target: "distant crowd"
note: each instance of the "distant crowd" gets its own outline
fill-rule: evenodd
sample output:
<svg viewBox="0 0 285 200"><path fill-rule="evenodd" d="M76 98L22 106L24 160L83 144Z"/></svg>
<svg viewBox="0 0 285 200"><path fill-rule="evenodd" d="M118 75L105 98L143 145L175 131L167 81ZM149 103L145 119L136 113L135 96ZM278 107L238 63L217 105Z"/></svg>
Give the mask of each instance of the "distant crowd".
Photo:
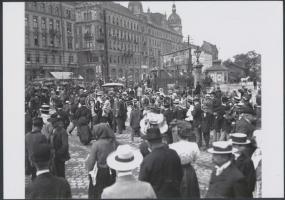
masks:
<svg viewBox="0 0 285 200"><path fill-rule="evenodd" d="M71 198L70 186L65 177L65 162L70 159L68 138L75 132L83 146L92 143L89 155L85 164L88 171L89 184L88 197L97 199L104 198L178 198L201 197L198 179L193 165L203 150L213 154L213 170L206 197L228 198L235 197L261 197L261 151L259 147L261 132L261 88L250 90L244 86L231 92L224 92L218 87L204 93L198 82L196 90L177 92L173 90L165 91L154 91L139 85L133 88L126 88L116 87L109 89L103 89L99 86L85 87L69 84L63 86L35 87L31 85L26 88L25 106L26 174L31 176L32 182L26 188L26 198ZM130 143L138 137L141 141L139 150L134 149L130 146L120 144L116 138L117 134L130 133ZM134 172L139 166L139 178L135 177Z"/></svg>

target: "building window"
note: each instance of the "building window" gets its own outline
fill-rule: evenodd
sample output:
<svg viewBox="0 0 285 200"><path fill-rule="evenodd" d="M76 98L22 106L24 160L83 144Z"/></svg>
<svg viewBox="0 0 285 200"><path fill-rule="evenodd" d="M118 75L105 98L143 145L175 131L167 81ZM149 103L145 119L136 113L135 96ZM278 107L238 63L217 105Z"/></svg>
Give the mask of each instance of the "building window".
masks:
<svg viewBox="0 0 285 200"><path fill-rule="evenodd" d="M35 35L34 33L34 46L39 46L38 36L37 32Z"/></svg>
<svg viewBox="0 0 285 200"><path fill-rule="evenodd" d="M49 7L49 13L52 14L53 12L53 8L51 4Z"/></svg>
<svg viewBox="0 0 285 200"><path fill-rule="evenodd" d="M60 31L60 21L58 20L56 20L56 30L59 31Z"/></svg>
<svg viewBox="0 0 285 200"><path fill-rule="evenodd" d="M50 40L50 46L52 46L53 48L54 44L54 39L51 35Z"/></svg>
<svg viewBox="0 0 285 200"><path fill-rule="evenodd" d="M67 45L68 49L72 49L73 48L72 41L72 37L68 37L67 40Z"/></svg>
<svg viewBox="0 0 285 200"><path fill-rule="evenodd" d="M58 17L59 15L59 8L57 6L55 9L55 13Z"/></svg>
<svg viewBox="0 0 285 200"><path fill-rule="evenodd" d="M41 3L41 11L45 12L45 3Z"/></svg>
<svg viewBox="0 0 285 200"><path fill-rule="evenodd" d="M56 61L55 56L56 55L52 55L52 62L54 65Z"/></svg>
<svg viewBox="0 0 285 200"><path fill-rule="evenodd" d="M31 62L31 55L32 54L28 53L26 55L26 62Z"/></svg>
<svg viewBox="0 0 285 200"><path fill-rule="evenodd" d="M50 30L53 29L53 25L54 27L53 23L54 23L53 19L50 19L49 22L49 28Z"/></svg>
<svg viewBox="0 0 285 200"><path fill-rule="evenodd" d="M39 17L35 16L33 18L33 26L34 28L38 28L38 18Z"/></svg>
<svg viewBox="0 0 285 200"><path fill-rule="evenodd" d="M61 41L59 36L56 37L56 38L58 46L60 46L61 45Z"/></svg>
<svg viewBox="0 0 285 200"><path fill-rule="evenodd" d="M48 62L48 55L45 55L44 58L44 63L47 64Z"/></svg>
<svg viewBox="0 0 285 200"><path fill-rule="evenodd" d="M42 18L42 29L46 29L46 18Z"/></svg>
<svg viewBox="0 0 285 200"><path fill-rule="evenodd" d="M40 61L40 55L38 54L36 54L36 63L39 63Z"/></svg>
<svg viewBox="0 0 285 200"><path fill-rule="evenodd" d="M72 55L70 55L69 58L69 63L73 63L74 61L74 59Z"/></svg>
<svg viewBox="0 0 285 200"><path fill-rule="evenodd" d="M69 20L71 17L71 11L67 9L66 10L66 16Z"/></svg>
<svg viewBox="0 0 285 200"><path fill-rule="evenodd" d="M46 35L42 35L42 43L45 48L47 45L47 39Z"/></svg>
<svg viewBox="0 0 285 200"><path fill-rule="evenodd" d="M63 56L59 55L59 64L62 64L62 57Z"/></svg>
<svg viewBox="0 0 285 200"><path fill-rule="evenodd" d="M36 9L37 7L37 2L33 2L32 5L33 9Z"/></svg>
<svg viewBox="0 0 285 200"><path fill-rule="evenodd" d="M25 17L25 26L28 27L28 24L29 18L27 14Z"/></svg>
<svg viewBox="0 0 285 200"><path fill-rule="evenodd" d="M68 22L67 23L67 33L71 33L72 31L72 24Z"/></svg>

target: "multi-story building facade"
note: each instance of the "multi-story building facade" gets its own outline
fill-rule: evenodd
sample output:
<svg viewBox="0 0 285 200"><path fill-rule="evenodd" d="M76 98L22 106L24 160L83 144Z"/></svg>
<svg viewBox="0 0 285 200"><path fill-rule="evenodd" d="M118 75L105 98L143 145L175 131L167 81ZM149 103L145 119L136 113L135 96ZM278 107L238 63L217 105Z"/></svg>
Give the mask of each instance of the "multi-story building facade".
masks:
<svg viewBox="0 0 285 200"><path fill-rule="evenodd" d="M78 62L81 74L87 79L91 80L101 75L102 70L106 65L108 60L109 68L109 75L111 79L124 78L139 81L143 74L147 74L150 69L160 66L162 62L161 55L181 48L182 40L182 32L181 19L176 13L175 5L173 5L172 12L168 19L165 14L157 13L151 13L149 9L144 13L141 2L135 1L131 1L127 8L119 4L112 2L80 2L75 6L76 14L75 36L76 40L76 47L78 55ZM104 51L105 43L105 36L107 41L108 57L106 61L106 52ZM104 16L106 24L106 37L104 34Z"/></svg>
<svg viewBox="0 0 285 200"><path fill-rule="evenodd" d="M49 76L49 72L58 71L65 71L76 72L78 68L77 61L77 56L75 50L74 34L75 14L74 4L65 2L25 2L25 49L26 59L25 63L26 71L26 80L32 80L36 78Z"/></svg>

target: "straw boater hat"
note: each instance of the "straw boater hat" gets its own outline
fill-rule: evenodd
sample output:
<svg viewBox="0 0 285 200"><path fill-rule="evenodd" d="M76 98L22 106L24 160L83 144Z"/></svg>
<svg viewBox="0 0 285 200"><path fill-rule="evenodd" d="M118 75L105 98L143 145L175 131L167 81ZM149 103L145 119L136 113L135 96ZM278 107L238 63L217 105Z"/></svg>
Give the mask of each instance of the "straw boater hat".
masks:
<svg viewBox="0 0 285 200"><path fill-rule="evenodd" d="M132 150L130 146L128 145L119 145L117 148L117 150L110 154L107 158L107 164L109 167L118 171L129 171L134 169L138 167L141 163L143 159L143 157L139 151L137 149L136 151Z"/></svg>
<svg viewBox="0 0 285 200"><path fill-rule="evenodd" d="M231 144L245 145L251 143L249 139L247 139L247 135L243 133L232 133L234 134L230 134L231 139L229 141L233 143Z"/></svg>
<svg viewBox="0 0 285 200"><path fill-rule="evenodd" d="M208 150L209 153L218 154L230 154L234 153L238 151L237 149L232 147L232 143L228 141L216 141L218 142L213 142L213 147L209 149Z"/></svg>
<svg viewBox="0 0 285 200"><path fill-rule="evenodd" d="M143 135L147 135L146 134L147 129L151 127L153 125L157 125L160 130L160 131L162 134L168 131L168 126L163 114L153 113L155 112L149 111L151 112L147 112L144 118L140 121L140 125L141 129L140 129Z"/></svg>
<svg viewBox="0 0 285 200"><path fill-rule="evenodd" d="M46 104L43 104L40 109L41 112L45 114L49 114L50 108L50 106Z"/></svg>

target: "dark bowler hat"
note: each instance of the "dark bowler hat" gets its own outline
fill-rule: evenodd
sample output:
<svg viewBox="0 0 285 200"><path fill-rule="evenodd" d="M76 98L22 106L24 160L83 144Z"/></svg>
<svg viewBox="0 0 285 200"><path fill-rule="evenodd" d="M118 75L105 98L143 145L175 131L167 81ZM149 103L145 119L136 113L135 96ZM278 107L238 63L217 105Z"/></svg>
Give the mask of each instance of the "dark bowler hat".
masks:
<svg viewBox="0 0 285 200"><path fill-rule="evenodd" d="M250 141L251 140L247 139L247 135L243 133L232 133L234 134L230 134L231 139L229 140L233 143L231 144L245 145L250 143Z"/></svg>
<svg viewBox="0 0 285 200"><path fill-rule="evenodd" d="M35 117L34 119L33 117L32 125L38 127L39 127L43 126L43 122L44 123L42 118L40 117Z"/></svg>
<svg viewBox="0 0 285 200"><path fill-rule="evenodd" d="M218 154L231 154L236 152L238 150L232 147L232 143L228 141L216 141L218 142L213 142L213 147L209 149L208 150L209 153Z"/></svg>
<svg viewBox="0 0 285 200"><path fill-rule="evenodd" d="M32 160L37 163L41 162L45 162L49 161L49 160L51 156L51 148L49 144L43 142L33 146L33 150L31 156Z"/></svg>
<svg viewBox="0 0 285 200"><path fill-rule="evenodd" d="M149 141L161 140L160 139L162 138L160 130L158 127L154 127L147 129L146 135L143 136L143 139L145 139Z"/></svg>

